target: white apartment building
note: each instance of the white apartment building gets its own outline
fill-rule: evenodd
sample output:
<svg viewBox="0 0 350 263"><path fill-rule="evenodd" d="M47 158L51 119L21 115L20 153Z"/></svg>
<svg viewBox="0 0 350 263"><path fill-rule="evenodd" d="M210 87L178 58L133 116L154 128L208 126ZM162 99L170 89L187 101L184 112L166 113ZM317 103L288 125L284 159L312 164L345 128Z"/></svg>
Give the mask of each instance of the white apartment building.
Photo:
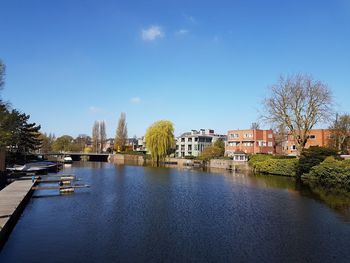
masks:
<svg viewBox="0 0 350 263"><path fill-rule="evenodd" d="M226 141L227 135L219 135L214 133L214 130L210 129L200 129L199 131L195 130L191 130L191 132L187 132L176 138L176 151L175 153L176 157L195 156L195 157L199 156L202 151L207 147L212 145L216 140L220 139Z"/></svg>

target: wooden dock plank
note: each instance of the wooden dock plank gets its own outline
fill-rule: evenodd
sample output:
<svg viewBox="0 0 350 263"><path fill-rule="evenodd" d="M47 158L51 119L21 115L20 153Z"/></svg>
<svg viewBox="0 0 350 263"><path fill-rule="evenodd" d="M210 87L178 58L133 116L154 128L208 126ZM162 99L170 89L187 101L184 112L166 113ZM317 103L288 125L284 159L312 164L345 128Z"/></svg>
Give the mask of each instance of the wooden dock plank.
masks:
<svg viewBox="0 0 350 263"><path fill-rule="evenodd" d="M18 180L20 181L15 181L10 184L6 187L0 191L0 248L1 246L1 242L9 232L11 228L10 224L14 222L19 215L23 206L28 196L32 192L32 187L36 184L30 180Z"/></svg>

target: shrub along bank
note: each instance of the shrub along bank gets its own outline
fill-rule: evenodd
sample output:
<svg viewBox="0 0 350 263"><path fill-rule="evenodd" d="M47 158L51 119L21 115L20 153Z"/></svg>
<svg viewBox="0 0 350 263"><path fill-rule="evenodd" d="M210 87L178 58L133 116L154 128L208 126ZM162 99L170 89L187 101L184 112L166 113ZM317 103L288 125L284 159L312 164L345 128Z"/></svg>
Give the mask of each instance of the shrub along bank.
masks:
<svg viewBox="0 0 350 263"><path fill-rule="evenodd" d="M323 162L311 168L309 173L303 174L302 178L306 179L315 180L323 185L334 186L338 186L340 185L345 187L350 188L350 160L340 160L335 158L332 156L326 158Z"/></svg>
<svg viewBox="0 0 350 263"><path fill-rule="evenodd" d="M329 156L333 156L338 158L338 156L337 152L333 149L328 148L324 147L311 147L303 150L299 159L298 166L298 174L301 175L305 174L310 172L311 168L315 166L320 164L322 162Z"/></svg>
<svg viewBox="0 0 350 263"><path fill-rule="evenodd" d="M252 155L249 160L249 163L253 168L255 172L270 174L276 175L291 176L296 176L297 167L298 161L295 157L281 156L275 156L262 154L258 154L256 155Z"/></svg>
<svg viewBox="0 0 350 263"><path fill-rule="evenodd" d="M302 179L315 181L323 185L332 186L341 186L350 188L350 160L341 160L334 150L322 147L311 147L303 151L299 159L294 157L280 156L276 156L259 154L251 156L249 162L250 166L252 166L255 172L277 175L290 176L295 176L300 175Z"/></svg>

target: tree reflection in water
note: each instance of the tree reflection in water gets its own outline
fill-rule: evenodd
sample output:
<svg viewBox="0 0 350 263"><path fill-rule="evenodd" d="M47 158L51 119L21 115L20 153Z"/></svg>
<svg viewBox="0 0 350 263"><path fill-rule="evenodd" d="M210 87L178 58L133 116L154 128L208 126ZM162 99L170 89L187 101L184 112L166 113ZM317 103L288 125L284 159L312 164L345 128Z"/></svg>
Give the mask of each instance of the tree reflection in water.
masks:
<svg viewBox="0 0 350 263"><path fill-rule="evenodd" d="M313 181L305 181L307 180L300 181L290 177L256 174L249 172L239 172L239 173L224 171L217 169L210 169L210 173L224 174L228 179L233 181L236 183L240 183L252 186L273 188L280 189L285 189L296 194L313 199L326 205L338 214L338 216L345 222L350 222L350 190L340 187L328 187Z"/></svg>

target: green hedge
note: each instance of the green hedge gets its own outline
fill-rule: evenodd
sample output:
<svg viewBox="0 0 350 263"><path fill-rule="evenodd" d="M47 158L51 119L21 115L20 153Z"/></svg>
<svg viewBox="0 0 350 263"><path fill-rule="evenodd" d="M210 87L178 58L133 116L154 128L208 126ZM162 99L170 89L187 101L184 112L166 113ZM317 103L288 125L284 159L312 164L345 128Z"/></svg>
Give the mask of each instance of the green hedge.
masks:
<svg viewBox="0 0 350 263"><path fill-rule="evenodd" d="M333 157L327 157L323 162L316 166L312 167L309 173L303 175L303 179L310 179L317 180L319 183L328 185L329 186L341 185L350 188L350 160L338 160Z"/></svg>
<svg viewBox="0 0 350 263"><path fill-rule="evenodd" d="M253 166L257 163L260 162L268 160L273 158L273 156L272 155L262 154L257 154L253 155L250 155L249 158L249 164Z"/></svg>
<svg viewBox="0 0 350 263"><path fill-rule="evenodd" d="M317 165L318 165L322 162L329 156L337 156L337 152L334 150L329 148L316 146L311 146L310 148L306 149L303 150L300 157L298 167L298 173L301 175L310 172L311 168Z"/></svg>
<svg viewBox="0 0 350 263"><path fill-rule="evenodd" d="M285 158L278 156L278 157L270 155L254 155L250 157L249 163L253 168L255 172L287 176L295 176L298 162L299 161L295 158L288 158L290 157Z"/></svg>

